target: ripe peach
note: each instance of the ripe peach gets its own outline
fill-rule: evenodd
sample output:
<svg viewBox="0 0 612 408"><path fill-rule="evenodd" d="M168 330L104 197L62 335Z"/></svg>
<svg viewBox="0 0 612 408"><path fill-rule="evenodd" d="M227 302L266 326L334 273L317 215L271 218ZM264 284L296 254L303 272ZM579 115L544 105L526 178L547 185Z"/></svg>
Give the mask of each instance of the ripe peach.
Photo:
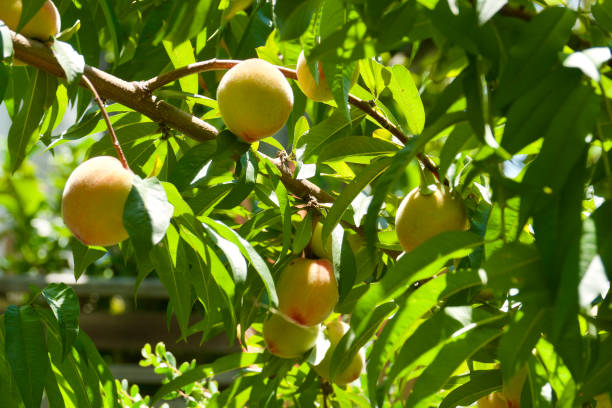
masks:
<svg viewBox="0 0 612 408"><path fill-rule="evenodd" d="M508 406L505 400L499 392L495 392L481 398L477 402L477 406L480 408L507 408Z"/></svg>
<svg viewBox="0 0 612 408"><path fill-rule="evenodd" d="M314 77L308 67L303 50L298 58L296 70L299 86L307 97L315 101L322 102L334 99L333 95L323 71L322 64L318 63L318 69L319 75L318 84L315 83ZM358 78L359 74L358 68L356 68L351 81L351 87L355 84Z"/></svg>
<svg viewBox="0 0 612 408"><path fill-rule="evenodd" d="M281 72L273 65L261 59L249 59L238 64L225 73L220 82L217 91L217 97L220 113L227 127L237 136L246 142L250 143L272 135L279 131L285 125L293 106L293 93L290 85Z"/></svg>
<svg viewBox="0 0 612 408"><path fill-rule="evenodd" d="M300 325L293 322L288 319L281 314L274 313L263 323L263 335L266 346L271 353L282 358L295 358L300 356L314 346L319 332L319 325L310 326L310 327Z"/></svg>
<svg viewBox="0 0 612 408"><path fill-rule="evenodd" d="M86 245L110 246L128 238L128 234L123 225L123 214L126 201L132 186L133 173L123 167L119 160L110 156L99 156L88 160L79 165L68 178L63 192L62 203L62 215L66 225L74 235Z"/></svg>
<svg viewBox="0 0 612 408"><path fill-rule="evenodd" d="M27 37L33 38L45 41L51 37L55 37L61 29L61 20L58 10L52 2L48 0L43 5L27 24L20 30L21 34ZM0 20L3 20L10 29L16 30L18 26L22 11L22 0L0 0Z"/></svg>
<svg viewBox="0 0 612 408"><path fill-rule="evenodd" d="M330 381L330 364L332 356L337 345L345 333L348 331L349 327L346 323L336 320L329 323L325 330L325 334L330 342L330 347L319 364L313 367L316 372L323 378ZM344 371L336 374L334 381L338 385L343 386L359 378L365 364L365 355L362 348L354 357L349 365Z"/></svg>
<svg viewBox="0 0 612 408"><path fill-rule="evenodd" d="M282 272L276 288L278 295L280 311L296 322L305 326L311 326L322 322L332 311L338 300L338 288L332 265L328 260L322 259L316 260L310 259L296 258L288 264Z"/></svg>
<svg viewBox="0 0 612 408"><path fill-rule="evenodd" d="M527 367L525 364L514 376L509 382L503 384L502 393L506 400L508 408L516 408L520 407L521 396L523 387L527 376Z"/></svg>
<svg viewBox="0 0 612 408"><path fill-rule="evenodd" d="M400 243L406 252L411 251L427 240L442 232L465 230L468 225L468 221L464 204L461 198L447 191L445 187L437 189L433 194L423 195L417 187L409 193L400 204L396 216L396 234Z"/></svg>

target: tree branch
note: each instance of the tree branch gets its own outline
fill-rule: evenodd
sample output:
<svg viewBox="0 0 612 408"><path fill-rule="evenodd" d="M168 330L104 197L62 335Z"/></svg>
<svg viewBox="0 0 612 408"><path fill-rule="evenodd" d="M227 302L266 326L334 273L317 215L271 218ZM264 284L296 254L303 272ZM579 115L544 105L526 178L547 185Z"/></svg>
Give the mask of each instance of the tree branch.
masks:
<svg viewBox="0 0 612 408"><path fill-rule="evenodd" d="M84 75L97 91L100 97L113 100L145 115L154 121L171 127L198 141L203 141L215 139L219 132L215 127L157 98L150 93L147 82L127 82L105 72L86 65ZM58 77L65 78L63 70L49 49L39 41L32 40L11 31L15 55L19 60ZM281 180L292 193L300 197L313 196L320 202L326 203L333 202L333 197L314 184L306 180L297 180L293 178L292 172L278 161L272 160L281 173ZM154 87L172 78L171 73L166 76L162 76L152 79L150 83ZM88 87L83 77L80 82L81 86ZM213 65L219 63L215 59L206 63Z"/></svg>

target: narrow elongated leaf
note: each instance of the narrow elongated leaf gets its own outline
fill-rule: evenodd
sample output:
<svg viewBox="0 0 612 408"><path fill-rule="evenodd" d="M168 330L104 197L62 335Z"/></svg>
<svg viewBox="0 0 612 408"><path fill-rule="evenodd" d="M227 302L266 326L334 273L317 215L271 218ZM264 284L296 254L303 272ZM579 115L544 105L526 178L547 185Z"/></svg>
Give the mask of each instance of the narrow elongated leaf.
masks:
<svg viewBox="0 0 612 408"><path fill-rule="evenodd" d="M466 360L474 354L481 348L501 335L501 331L489 328L476 328L456 337L452 338L442 349L431 364L425 369L417 381L412 393L406 402L406 407L428 407L428 399L445 384L455 370Z"/></svg>
<svg viewBox="0 0 612 408"><path fill-rule="evenodd" d="M201 224L206 231L209 238L222 250L225 255L233 273L234 282L238 285L241 285L245 283L247 275L247 265L245 260L240 251L239 247L232 242L222 237L206 224Z"/></svg>
<svg viewBox="0 0 612 408"><path fill-rule="evenodd" d="M53 98L55 98L57 86L57 79L49 74L39 70L35 70L27 88L20 90L25 96L17 114L14 118L8 134L8 146L10 157L10 171L15 172L20 166L25 159L29 148L31 144L38 140L37 134L39 125L45 112L51 105Z"/></svg>
<svg viewBox="0 0 612 408"><path fill-rule="evenodd" d="M157 178L151 178L143 180L134 176L132 189L129 194L125 205L123 217L124 226L128 232L136 250L141 252L146 253L155 245L162 240L170 223L174 208L168 201L165 191L163 187Z"/></svg>
<svg viewBox="0 0 612 408"><path fill-rule="evenodd" d="M358 302L353 313L352 321L359 322L369 315L376 305L387 300L398 296L409 288L412 283L432 276L437 273L448 260L454 258L460 258L470 253L473 249L481 244L481 239L477 235L467 232L447 232L438 235L423 244L411 252L405 254L387 274L379 281L371 285L368 291Z"/></svg>
<svg viewBox="0 0 612 408"><path fill-rule="evenodd" d="M352 123L357 122L364 118L365 114L356 108L351 111L351 121L348 121L341 112L336 112L331 116L314 126L303 136L299 140L297 145L298 153L304 151L297 157L302 161L306 161L314 155L319 153L324 146L337 137L341 136L345 131L351 127Z"/></svg>
<svg viewBox="0 0 612 408"><path fill-rule="evenodd" d="M24 403L27 408L39 408L41 403L45 379L49 368L49 363L45 341L45 335L40 318L31 306L16 307L12 305L7 308L4 320L6 337L5 342L6 357L11 367L14 378L17 384Z"/></svg>
<svg viewBox="0 0 612 408"><path fill-rule="evenodd" d="M345 188L339 197L335 200L333 205L325 219L322 229L322 237L326 237L330 235L333 230L340 221L345 211L361 191L377 177L388 167L392 160L389 158L385 158L373 162L359 173L357 177ZM325 238L323 244L327 244Z"/></svg>
<svg viewBox="0 0 612 408"><path fill-rule="evenodd" d="M325 148L319 155L318 162L349 161L359 162L364 161L369 162L368 158L377 157L384 155L389 155L399 150L399 146L385 140L371 137L361 136L349 136L334 141L328 144Z"/></svg>
<svg viewBox="0 0 612 408"><path fill-rule="evenodd" d="M552 65L557 62L557 54L567 42L576 19L576 13L567 8L549 7L538 14L530 21L518 40L511 50L511 57L504 69L500 82L499 91L495 99L496 104L501 107L505 106L510 102L526 92L544 78Z"/></svg>
<svg viewBox="0 0 612 408"><path fill-rule="evenodd" d="M106 249L99 247L93 247L84 245L77 238L71 238L70 245L72 251L74 264L74 274L75 280L78 280L85 271L87 267L107 253Z"/></svg>
<svg viewBox="0 0 612 408"><path fill-rule="evenodd" d="M502 376L499 370L484 370L480 371L474 371L469 374L470 381L458 387L449 393L441 403L439 408L453 408L459 406L468 406L476 401L480 398L493 392L501 389L502 385Z"/></svg>
<svg viewBox="0 0 612 408"><path fill-rule="evenodd" d="M425 113L422 101L413 79L411 72L405 66L397 64L391 68L391 80L388 86L392 93L400 109L403 113L409 129L412 134L420 134L423 130L425 122Z"/></svg>
<svg viewBox="0 0 612 408"><path fill-rule="evenodd" d="M79 333L79 318L80 306L78 298L76 294L72 288L63 283L54 283L48 285L41 293L49 305L58 322L59 329L62 342L62 355L64 359L67 356Z"/></svg>
<svg viewBox="0 0 612 408"><path fill-rule="evenodd" d="M368 384L372 403L376 397L378 405L382 405L383 394L377 394L377 381L384 366L394 353L404 342L411 326L441 300L461 290L482 284L478 271L468 270L460 270L458 271L450 271L431 280L406 297L400 305L400 309L387 323L375 342L369 355L367 366Z"/></svg>
<svg viewBox="0 0 612 408"><path fill-rule="evenodd" d="M117 391L114 377L106 363L96 348L95 344L93 342L84 332L80 331L77 340L79 352L83 358L87 361L87 365L97 373L98 380L101 386L102 397L104 402L104 406L112 407L116 403L117 399Z"/></svg>
<svg viewBox="0 0 612 408"><path fill-rule="evenodd" d="M277 306L278 300L275 288L274 280L266 263L249 242L243 238L236 232L219 221L212 220L208 218L204 218L204 222L216 230L222 236L231 241L239 247L243 255L247 257L259 275L267 291L270 302L272 306Z"/></svg>
<svg viewBox="0 0 612 408"><path fill-rule="evenodd" d="M194 382L216 375L233 370L244 368L262 362L262 358L263 354L259 353L237 353L219 358L215 362L208 364L200 365L171 381L159 388L152 398L152 403L159 401L163 396L168 394Z"/></svg>
<svg viewBox="0 0 612 408"><path fill-rule="evenodd" d="M179 255L179 239L178 234L174 228L170 228L167 237L151 249L150 254L151 261L162 283L167 290L182 333L186 333L191 307L190 285L185 263L186 260L182 251Z"/></svg>

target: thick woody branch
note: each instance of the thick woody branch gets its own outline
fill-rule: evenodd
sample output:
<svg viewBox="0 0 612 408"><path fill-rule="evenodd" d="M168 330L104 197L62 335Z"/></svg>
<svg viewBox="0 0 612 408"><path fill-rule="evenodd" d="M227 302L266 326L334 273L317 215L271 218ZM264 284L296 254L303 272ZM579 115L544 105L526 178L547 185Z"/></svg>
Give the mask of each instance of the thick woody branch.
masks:
<svg viewBox="0 0 612 408"><path fill-rule="evenodd" d="M215 139L219 131L211 125L153 96L146 88L146 83L124 81L114 76L90 66L86 66L84 74L98 93L101 98L109 99L131 108L145 115L158 123L162 123L175 129L196 140L202 141ZM35 67L58 77L65 77L63 70L52 54L48 47L37 41L31 40L16 33L11 33L16 58ZM300 197L313 196L320 202L326 203L333 202L333 197L314 184L305 180L298 180L294 179L291 171L278 161L273 161L281 173L281 180L292 193ZM168 76L158 82L151 80L154 85L172 78ZM81 80L80 86L89 88L85 80Z"/></svg>
<svg viewBox="0 0 612 408"><path fill-rule="evenodd" d="M211 125L159 99L141 88L138 83L125 81L98 69L86 65L84 73L103 99L110 99L144 114L155 122L162 123L180 131L197 140L202 141L215 139L219 131ZM15 54L16 58L51 74L60 77L65 77L63 70L47 47L38 41L30 40L22 35L11 32ZM87 86L82 80L81 86Z"/></svg>

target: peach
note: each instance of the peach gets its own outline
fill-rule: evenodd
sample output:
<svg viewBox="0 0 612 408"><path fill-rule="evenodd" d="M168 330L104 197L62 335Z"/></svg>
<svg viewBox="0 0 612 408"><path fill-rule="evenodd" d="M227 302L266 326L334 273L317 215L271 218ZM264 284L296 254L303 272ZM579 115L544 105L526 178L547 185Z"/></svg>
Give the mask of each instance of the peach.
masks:
<svg viewBox="0 0 612 408"><path fill-rule="evenodd" d="M435 190L433 194L423 195L418 187L411 191L403 200L398 208L395 222L396 234L401 245L407 253L411 251L429 239L442 232L466 230L469 225L464 204L461 198L447 191L446 187L442 187Z"/></svg>
<svg viewBox="0 0 612 408"><path fill-rule="evenodd" d="M110 156L100 156L89 159L78 166L69 177L64 188L62 199L62 214L65 224L74 235L86 245L110 246L122 241L129 237L123 223L123 214L126 201L132 186L133 173L123 167L119 160Z"/></svg>
<svg viewBox="0 0 612 408"><path fill-rule="evenodd" d="M250 143L275 134L284 126L293 107L293 94L291 86L281 72L273 65L261 59L250 59L241 62L227 71L220 81L217 91L217 98L220 112L224 122L229 130L245 142Z"/></svg>
<svg viewBox="0 0 612 408"><path fill-rule="evenodd" d="M59 32L61 28L61 20L58 10L52 2L48 0L43 5L27 24L20 30L21 34L27 37L34 38L39 40L46 41L51 37L55 37ZM0 20L3 20L10 29L16 30L18 26L22 11L22 0L0 0Z"/></svg>
<svg viewBox="0 0 612 408"><path fill-rule="evenodd" d="M319 325L309 327L300 325L293 322L281 314L274 313L263 323L263 335L265 344L270 353L282 358L295 358L299 357L314 346L319 333Z"/></svg>
<svg viewBox="0 0 612 408"><path fill-rule="evenodd" d="M328 101L334 99L333 95L323 71L322 65L319 61L318 68L319 77L317 84L309 68L303 51L302 51L298 58L296 69L298 84L306 96L312 100L320 102ZM351 81L351 87L355 84L358 78L359 74L358 68L356 68Z"/></svg>
<svg viewBox="0 0 612 408"><path fill-rule="evenodd" d="M477 406L480 408L507 408L508 406L505 400L499 392L495 392L481 398L477 402Z"/></svg>
<svg viewBox="0 0 612 408"><path fill-rule="evenodd" d="M279 301L279 308L281 312L296 322L305 326L311 326L322 322L333 310L338 300L338 288L332 264L328 260L322 259L317 260L300 258L296 258L288 264L282 272L276 287Z"/></svg>
<svg viewBox="0 0 612 408"><path fill-rule="evenodd" d="M330 347L327 351L323 359L319 364L313 367L319 376L329 381L330 379L330 365L331 359L337 345L345 333L348 331L349 327L346 323L335 320L328 324L324 332L330 343ZM363 349L359 349L361 350L355 355L346 369L341 372L336 374L334 381L337 385L343 386L356 380L361 374L365 365L365 354Z"/></svg>

